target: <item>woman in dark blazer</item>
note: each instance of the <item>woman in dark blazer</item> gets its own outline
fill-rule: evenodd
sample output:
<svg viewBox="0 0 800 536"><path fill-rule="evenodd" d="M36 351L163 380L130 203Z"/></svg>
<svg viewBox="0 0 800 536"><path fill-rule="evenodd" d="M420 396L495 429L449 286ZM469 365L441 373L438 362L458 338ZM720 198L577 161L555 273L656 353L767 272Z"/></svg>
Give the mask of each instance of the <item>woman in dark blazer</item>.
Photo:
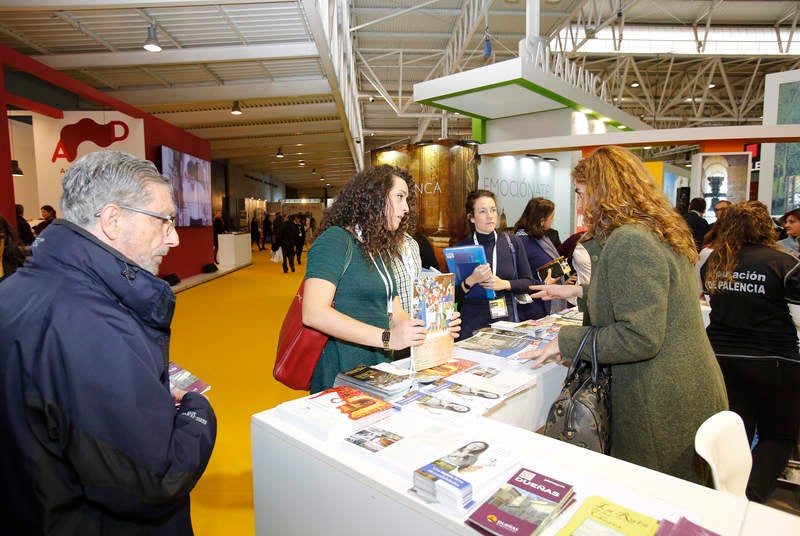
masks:
<svg viewBox="0 0 800 536"><path fill-rule="evenodd" d="M553 276L551 268L541 279L537 269L560 257L559 253L548 234L555 216L555 206L552 201L541 197L536 197L529 200L520 218L515 224L514 232L523 244L532 273L534 284L563 284L567 279L563 276ZM540 299L535 299L529 304L520 305L520 313L523 319L536 319L544 317L552 311L557 312L567 307L568 303L564 300L554 300L547 302Z"/></svg>
<svg viewBox="0 0 800 536"><path fill-rule="evenodd" d="M482 245L486 255L487 263L479 266L456 287L456 298L462 305L461 316L462 320L461 339L471 337L474 331L500 320L520 321L517 301L514 296L519 295L521 300L529 302L528 287L532 281L531 271L524 248L519 237L496 231L498 216L494 192L486 190L475 190L468 195L465 206L467 219L472 231L469 236L457 245ZM496 291L496 300L489 300L482 296L486 295L475 287Z"/></svg>

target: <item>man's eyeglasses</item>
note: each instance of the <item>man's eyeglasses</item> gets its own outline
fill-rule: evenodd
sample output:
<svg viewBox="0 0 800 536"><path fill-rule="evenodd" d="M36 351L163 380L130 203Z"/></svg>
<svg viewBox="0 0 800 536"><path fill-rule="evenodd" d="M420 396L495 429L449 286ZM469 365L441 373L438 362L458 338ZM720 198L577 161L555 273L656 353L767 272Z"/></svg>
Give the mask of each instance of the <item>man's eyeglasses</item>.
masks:
<svg viewBox="0 0 800 536"><path fill-rule="evenodd" d="M175 228L175 216L170 215L130 206L124 205L117 205L119 208L147 215L158 219L162 221L162 224L166 224L163 229L164 235L169 235ZM98 211L95 215L95 217L99 217L102 211Z"/></svg>

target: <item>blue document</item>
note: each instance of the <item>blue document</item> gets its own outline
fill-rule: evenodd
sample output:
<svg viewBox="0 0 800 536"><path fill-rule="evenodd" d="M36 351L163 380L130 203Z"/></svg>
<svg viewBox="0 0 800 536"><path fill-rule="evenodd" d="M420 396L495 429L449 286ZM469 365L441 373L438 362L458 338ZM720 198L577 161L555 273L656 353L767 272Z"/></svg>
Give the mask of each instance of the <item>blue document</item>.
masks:
<svg viewBox="0 0 800 536"><path fill-rule="evenodd" d="M450 247L444 249L444 255L449 271L455 274L456 284L458 285L471 274L478 265L486 264L487 262L483 246L477 245L469 245L465 246ZM479 285L474 285L464 297L474 299L496 299L495 291L485 289Z"/></svg>

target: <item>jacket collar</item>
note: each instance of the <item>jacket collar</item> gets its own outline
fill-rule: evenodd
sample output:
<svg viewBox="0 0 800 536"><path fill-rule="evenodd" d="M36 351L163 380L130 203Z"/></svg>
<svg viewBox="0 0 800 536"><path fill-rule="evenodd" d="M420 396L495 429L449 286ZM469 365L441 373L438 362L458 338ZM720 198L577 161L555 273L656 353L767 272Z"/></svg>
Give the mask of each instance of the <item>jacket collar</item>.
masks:
<svg viewBox="0 0 800 536"><path fill-rule="evenodd" d="M76 272L90 279L104 291L128 308L145 324L161 329L168 328L174 311L175 296L167 283L145 270L113 248L105 244L83 228L63 219L56 219L35 242L32 249L31 267L64 273L65 278Z"/></svg>

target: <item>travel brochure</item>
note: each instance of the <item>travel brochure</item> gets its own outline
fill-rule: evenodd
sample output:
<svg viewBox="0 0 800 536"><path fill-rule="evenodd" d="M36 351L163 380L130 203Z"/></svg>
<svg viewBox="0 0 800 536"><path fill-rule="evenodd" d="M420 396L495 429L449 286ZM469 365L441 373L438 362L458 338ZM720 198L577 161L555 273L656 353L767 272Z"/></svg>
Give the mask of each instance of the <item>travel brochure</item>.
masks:
<svg viewBox="0 0 800 536"><path fill-rule="evenodd" d="M421 370L442 364L452 357L454 340L448 329L448 322L452 319L455 309L455 274L424 271L414 284L414 303L412 317L423 321L427 332L425 340L422 345L411 348L411 360L414 370Z"/></svg>
<svg viewBox="0 0 800 536"><path fill-rule="evenodd" d="M521 468L487 500L470 515L467 522L497 536L535 535L540 533L574 501L573 486L527 468Z"/></svg>
<svg viewBox="0 0 800 536"><path fill-rule="evenodd" d="M210 389L209 384L202 380L192 373L171 360L168 365L168 371L170 386L171 389L180 389L189 392L193 392L204 393Z"/></svg>

